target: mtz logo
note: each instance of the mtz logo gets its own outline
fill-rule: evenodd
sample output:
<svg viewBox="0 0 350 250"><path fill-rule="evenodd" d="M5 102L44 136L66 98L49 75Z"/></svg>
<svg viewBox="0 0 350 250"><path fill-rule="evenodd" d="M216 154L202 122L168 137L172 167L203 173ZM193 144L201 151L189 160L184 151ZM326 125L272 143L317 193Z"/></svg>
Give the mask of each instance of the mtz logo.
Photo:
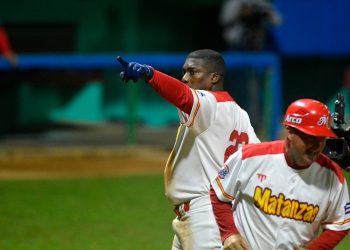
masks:
<svg viewBox="0 0 350 250"><path fill-rule="evenodd" d="M317 123L319 126L326 125L327 127L328 123L328 117L322 116L321 118L320 116L318 123Z"/></svg>
<svg viewBox="0 0 350 250"><path fill-rule="evenodd" d="M290 116L291 115L287 115L285 119L286 123L287 122L298 124L301 124L302 122L302 118Z"/></svg>

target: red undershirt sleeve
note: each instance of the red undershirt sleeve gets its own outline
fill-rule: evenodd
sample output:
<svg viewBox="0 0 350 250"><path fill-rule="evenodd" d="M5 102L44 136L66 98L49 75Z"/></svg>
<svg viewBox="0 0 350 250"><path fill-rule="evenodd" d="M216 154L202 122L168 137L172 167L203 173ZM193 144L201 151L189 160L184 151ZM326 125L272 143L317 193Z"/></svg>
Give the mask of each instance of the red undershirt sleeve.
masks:
<svg viewBox="0 0 350 250"><path fill-rule="evenodd" d="M335 248L344 237L348 234L349 230L339 231L328 230L324 230L320 235L320 236L313 241L311 243L308 247L307 249L312 250L326 250Z"/></svg>
<svg viewBox="0 0 350 250"><path fill-rule="evenodd" d="M239 233L234 223L234 222L231 203L229 203L223 202L218 199L216 194L213 188L211 186L210 191L210 196L214 214L216 221L218 225L221 237L222 243L231 235L234 234L239 234Z"/></svg>
<svg viewBox="0 0 350 250"><path fill-rule="evenodd" d="M174 105L182 111L186 113L186 114L190 114L192 109L193 103L193 97L191 89L185 84L178 80L159 71L155 70L153 76L148 82L155 91L166 100Z"/></svg>

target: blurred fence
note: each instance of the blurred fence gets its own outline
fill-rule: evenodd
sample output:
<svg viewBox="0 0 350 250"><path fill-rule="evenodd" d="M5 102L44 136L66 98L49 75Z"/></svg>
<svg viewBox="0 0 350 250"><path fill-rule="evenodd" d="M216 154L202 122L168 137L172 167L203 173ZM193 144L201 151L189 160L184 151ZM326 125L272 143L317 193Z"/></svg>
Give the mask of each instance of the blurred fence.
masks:
<svg viewBox="0 0 350 250"><path fill-rule="evenodd" d="M1 93L3 115L2 131L6 131L6 127L23 127L42 122L76 121L81 122L100 122L117 119L128 123L128 134L129 142L133 142L135 138L135 124L140 121L151 126L163 126L178 121L177 112L171 105L166 103L143 84L130 84L123 86L117 76L120 67L115 58L117 54L91 54L87 55L69 54L20 54L17 68L12 68L4 59L0 57L0 82L3 86ZM243 72L243 76L236 85L236 89L226 83L226 87L237 100L237 92L244 92L239 103L244 102L243 106L250 114L253 124L266 139L277 139L280 127L282 103L280 61L278 55L267 53L239 53L225 52L223 55L229 72L226 80L230 81ZM167 73L181 70L187 54L183 53L162 53L126 54L120 53L129 61L136 61L151 65ZM20 75L27 71L37 76L33 79L25 79L28 75L16 82L13 80L16 75ZM112 83L112 88L106 82L108 77ZM68 80L61 77L65 74L69 74ZM83 82L79 84L73 83L78 79ZM55 85L49 82L55 81Z"/></svg>

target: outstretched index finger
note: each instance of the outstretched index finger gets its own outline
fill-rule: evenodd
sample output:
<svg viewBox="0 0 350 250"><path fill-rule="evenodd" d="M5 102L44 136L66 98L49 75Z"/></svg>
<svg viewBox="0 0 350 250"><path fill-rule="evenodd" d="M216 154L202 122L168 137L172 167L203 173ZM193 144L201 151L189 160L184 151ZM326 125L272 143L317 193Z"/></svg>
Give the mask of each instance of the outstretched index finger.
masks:
<svg viewBox="0 0 350 250"><path fill-rule="evenodd" d="M122 58L121 56L117 56L117 59L122 66L127 67L129 63Z"/></svg>

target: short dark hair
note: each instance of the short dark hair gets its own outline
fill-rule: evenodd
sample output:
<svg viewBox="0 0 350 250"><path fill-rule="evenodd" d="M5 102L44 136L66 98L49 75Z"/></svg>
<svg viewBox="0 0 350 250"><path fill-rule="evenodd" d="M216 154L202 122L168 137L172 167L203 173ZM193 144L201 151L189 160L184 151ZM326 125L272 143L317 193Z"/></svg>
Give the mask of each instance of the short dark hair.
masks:
<svg viewBox="0 0 350 250"><path fill-rule="evenodd" d="M205 65L203 65L211 71L216 72L219 74L223 76L225 75L226 67L225 62L222 56L219 52L209 49L204 49L200 50L197 50L190 53L187 57L188 58L193 58L202 59Z"/></svg>

